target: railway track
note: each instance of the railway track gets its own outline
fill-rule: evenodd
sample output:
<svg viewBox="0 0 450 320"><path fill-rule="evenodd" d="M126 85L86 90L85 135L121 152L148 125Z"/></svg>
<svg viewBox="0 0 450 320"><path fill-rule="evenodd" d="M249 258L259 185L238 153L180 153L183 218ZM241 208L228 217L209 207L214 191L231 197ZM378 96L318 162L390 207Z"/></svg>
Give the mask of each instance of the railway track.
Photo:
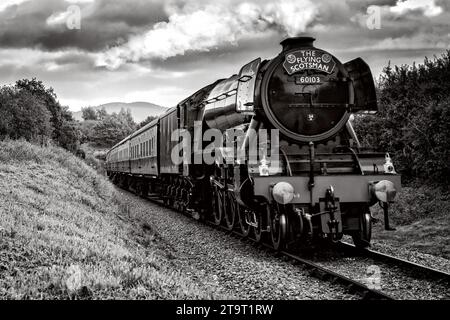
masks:
<svg viewBox="0 0 450 320"><path fill-rule="evenodd" d="M383 253L369 249L360 249L349 243L345 242L338 243L338 248L344 252L349 254L360 255L371 258L375 260L390 264L407 268L412 272L416 272L421 275L430 278L450 284L450 274L443 271L416 263L384 253Z"/></svg>
<svg viewBox="0 0 450 320"><path fill-rule="evenodd" d="M354 274L347 276L311 259L306 259L302 253L300 255L290 251L277 251L269 245L264 243L262 246L268 250L271 250L274 254L286 257L296 264L300 264L310 270L311 275L315 276L323 280L327 280L334 284L335 283L341 284L348 289L349 293L357 295L363 299L374 300L394 300L399 299L390 293L396 291L389 288L372 288L366 285L365 283L354 278ZM340 251L352 256L358 256L365 259L370 259L376 262L382 262L395 268L399 267L414 275L408 277L411 278L425 280L434 284L440 284L441 287L450 287L450 274L443 271L425 266L403 259L369 249L360 249L351 244L344 242L338 242L337 247ZM228 231L224 226L216 226L212 223L208 223L213 226L217 227L242 238L242 235L237 231ZM255 242L253 238L245 237L249 240ZM406 276L401 273L400 278ZM409 290L406 288L401 291Z"/></svg>
<svg viewBox="0 0 450 320"><path fill-rule="evenodd" d="M375 289L369 287L365 284L359 281L350 278L344 275L337 273L330 269L324 267L312 261L299 256L299 255L285 251L276 251L270 246L264 243L258 243L250 237L244 237L242 234L235 230L231 231L220 225L216 225L210 221L206 221L206 224L214 228L222 230L229 234L242 239L246 239L266 250L270 250L273 254L285 257L293 263L296 264L301 265L309 271L311 275L323 280L329 281L331 283L340 285L345 287L350 294L356 295L365 300L394 300L395 298L387 294ZM160 199L153 197L145 197L154 203L169 209L174 210L172 207L166 206Z"/></svg>
<svg viewBox="0 0 450 320"><path fill-rule="evenodd" d="M365 284L359 281L350 278L344 275L338 273L328 268L326 268L310 260L288 251L277 251L272 247L265 243L258 243L250 237L244 237L242 234L235 230L231 231L220 225L218 226L211 222L206 223L214 228L218 228L226 232L242 239L246 239L261 247L266 250L270 250L275 255L285 257L293 263L304 267L309 271L311 275L320 279L328 281L334 284L338 284L344 286L350 294L357 295L365 300L395 300L395 298L387 294L375 289L369 287Z"/></svg>
<svg viewBox="0 0 450 320"><path fill-rule="evenodd" d="M309 260L303 258L291 253L282 251L281 254L292 259L296 262L298 262L305 266L314 270L315 272L319 272L319 277L322 279L327 279L334 283L338 283L346 286L350 293L356 293L364 299L373 300L394 300L395 298L387 294L375 289L371 288L360 282L352 279L341 274L337 273L332 270L323 267Z"/></svg>
<svg viewBox="0 0 450 320"><path fill-rule="evenodd" d="M341 273L335 271L323 265L294 252L286 251L276 251L268 244L256 242L252 237L248 236L244 237L239 231L235 230L230 231L221 225L217 226L212 222L206 220L206 224L216 229L219 229L236 238L245 239L261 249L266 250L275 255L281 257L294 264L303 266L311 275L322 280L328 281L333 284L343 286L351 294L367 300L395 300L396 297L379 289L367 286L365 282L354 279ZM446 284L450 284L450 274L433 268L428 267L403 259L369 249L360 249L351 244L344 242L340 242L336 245L339 250L347 255L356 256L373 259L375 261L379 261L389 265L415 271L416 276L423 278L430 279ZM149 196L144 198L158 205L179 212L173 208L164 204L159 198Z"/></svg>

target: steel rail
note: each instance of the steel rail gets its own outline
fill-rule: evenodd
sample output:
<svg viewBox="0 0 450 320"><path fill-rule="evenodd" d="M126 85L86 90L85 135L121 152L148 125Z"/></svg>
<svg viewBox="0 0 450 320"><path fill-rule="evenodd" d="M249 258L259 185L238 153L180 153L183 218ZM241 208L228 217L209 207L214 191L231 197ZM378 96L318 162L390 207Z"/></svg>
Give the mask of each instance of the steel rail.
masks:
<svg viewBox="0 0 450 320"><path fill-rule="evenodd" d="M412 269L428 275L431 277L450 283L450 274L444 271L433 268L416 263L408 260L384 253L377 251L369 249L361 249L356 247L352 244L345 242L339 242L337 247L345 252L354 253L365 256L371 258L375 260L379 260L389 264L398 265Z"/></svg>

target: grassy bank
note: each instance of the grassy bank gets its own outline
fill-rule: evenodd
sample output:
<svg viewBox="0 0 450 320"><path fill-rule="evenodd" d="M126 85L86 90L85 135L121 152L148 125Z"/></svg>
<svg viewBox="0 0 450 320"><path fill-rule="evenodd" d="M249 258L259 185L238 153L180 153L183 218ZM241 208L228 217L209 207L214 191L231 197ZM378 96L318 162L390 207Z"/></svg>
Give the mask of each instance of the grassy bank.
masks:
<svg viewBox="0 0 450 320"><path fill-rule="evenodd" d="M19 141L0 142L0 299L37 299L98 298L135 299L139 298L162 299L209 298L213 294L200 289L172 267L169 252L159 243L158 236L149 225L143 225L132 217L120 200L112 185L84 162L58 147L43 148Z"/></svg>
<svg viewBox="0 0 450 320"><path fill-rule="evenodd" d="M402 191L397 195L395 204L392 205L391 216L393 224L397 229L395 232L384 231L382 223L376 225L374 233L374 238L378 241L397 247L407 249L411 249L450 259L450 196L448 190L425 185L405 186ZM379 208L376 215L382 219L383 215Z"/></svg>
<svg viewBox="0 0 450 320"><path fill-rule="evenodd" d="M87 164L93 168L98 172L103 175L106 174L104 167L105 162L106 158L106 154L109 149L104 147L100 147L95 145L91 143L85 143L80 146L80 148L84 153L85 156L84 159Z"/></svg>

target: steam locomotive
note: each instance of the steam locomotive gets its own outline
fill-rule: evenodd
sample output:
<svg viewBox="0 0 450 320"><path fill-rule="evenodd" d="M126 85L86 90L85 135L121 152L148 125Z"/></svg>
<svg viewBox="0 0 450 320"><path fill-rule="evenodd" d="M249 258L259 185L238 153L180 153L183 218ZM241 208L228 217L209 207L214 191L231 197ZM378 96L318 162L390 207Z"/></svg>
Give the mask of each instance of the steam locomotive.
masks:
<svg viewBox="0 0 450 320"><path fill-rule="evenodd" d="M350 235L357 246L366 247L370 245L373 218L369 207L379 203L384 210L385 226L389 230L388 209L401 185L400 179L388 154L372 152L361 147L350 120L352 113L377 111L375 84L368 66L360 57L344 64L329 53L313 46L314 37L296 37L281 41L282 51L276 58L263 61L259 58L242 67L239 73L206 86L184 100L153 121L121 141L107 152L106 173L113 182L142 196L159 198L167 205L191 215L196 219L208 220L229 230L238 229L243 236L250 236L259 242L267 242L279 251L291 245L328 241L338 241L345 235ZM208 151L215 161L204 162L204 156ZM211 130L220 135L224 139L212 138ZM240 135L229 134L230 130L239 131ZM184 133L198 138L189 140ZM173 160L182 156L183 162Z"/></svg>

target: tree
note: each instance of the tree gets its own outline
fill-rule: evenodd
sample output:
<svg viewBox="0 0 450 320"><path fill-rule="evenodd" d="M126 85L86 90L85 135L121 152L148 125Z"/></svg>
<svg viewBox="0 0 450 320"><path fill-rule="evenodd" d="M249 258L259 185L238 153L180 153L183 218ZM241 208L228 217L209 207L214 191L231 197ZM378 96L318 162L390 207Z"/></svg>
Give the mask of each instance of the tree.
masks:
<svg viewBox="0 0 450 320"><path fill-rule="evenodd" d="M83 120L87 121L88 120L98 120L97 114L96 110L92 107L85 107L87 108L82 108L82 116Z"/></svg>
<svg viewBox="0 0 450 320"><path fill-rule="evenodd" d="M0 136L8 136L14 139L23 138L32 141L43 143L51 139L61 146L74 151L79 142L80 134L79 129L75 122L69 109L60 105L52 88L46 88L42 82L33 78L20 80L13 86L6 86L0 89L0 111L1 115L0 122Z"/></svg>
<svg viewBox="0 0 450 320"><path fill-rule="evenodd" d="M96 124L93 129L93 135L91 138L91 140L100 146L110 147L120 141L127 136L131 134L135 130L136 126L132 117L130 110L121 109L121 110L118 114L116 113L109 115L101 121Z"/></svg>
<svg viewBox="0 0 450 320"><path fill-rule="evenodd" d="M82 134L78 123L75 121L66 121L66 120L62 122L60 141L60 145L64 148L72 152L77 152L78 148L79 148Z"/></svg>
<svg viewBox="0 0 450 320"><path fill-rule="evenodd" d="M66 121L70 122L74 121L72 114L67 107L62 107L57 100L57 97L52 87L46 88L42 81L37 80L36 78L32 78L31 80L27 79L18 80L15 85L16 90L20 92L25 91L33 95L34 98L40 100L50 113L51 116L50 120L53 127L53 131L52 136L53 140L59 144L64 144L63 140L67 133L63 132L64 128L68 128L65 124Z"/></svg>
<svg viewBox="0 0 450 320"><path fill-rule="evenodd" d="M82 122L81 121L79 128L81 130L81 134L80 143L83 143L93 141L94 134L94 130L95 126L100 122L96 120L87 120Z"/></svg>
<svg viewBox="0 0 450 320"><path fill-rule="evenodd" d="M0 111L3 119L0 123L0 132L2 136L8 136L14 139L24 138L29 141L41 143L45 143L51 139L53 128L50 121L51 115L42 101L36 98L29 91L19 91L12 88L2 88L0 91Z"/></svg>
<svg viewBox="0 0 450 320"><path fill-rule="evenodd" d="M156 116L148 116L147 118L138 124L136 129L139 129L143 127L157 118Z"/></svg>
<svg viewBox="0 0 450 320"><path fill-rule="evenodd" d="M105 119L108 115L108 113L107 113L105 108L103 107L100 109L96 110L97 115L97 119L100 120L101 120Z"/></svg>
<svg viewBox="0 0 450 320"><path fill-rule="evenodd" d="M5 87L0 88L0 115L1 113L0 120L0 137L4 137L9 136L12 131L12 126L14 123L14 121L11 104L15 94L13 88L5 86Z"/></svg>

